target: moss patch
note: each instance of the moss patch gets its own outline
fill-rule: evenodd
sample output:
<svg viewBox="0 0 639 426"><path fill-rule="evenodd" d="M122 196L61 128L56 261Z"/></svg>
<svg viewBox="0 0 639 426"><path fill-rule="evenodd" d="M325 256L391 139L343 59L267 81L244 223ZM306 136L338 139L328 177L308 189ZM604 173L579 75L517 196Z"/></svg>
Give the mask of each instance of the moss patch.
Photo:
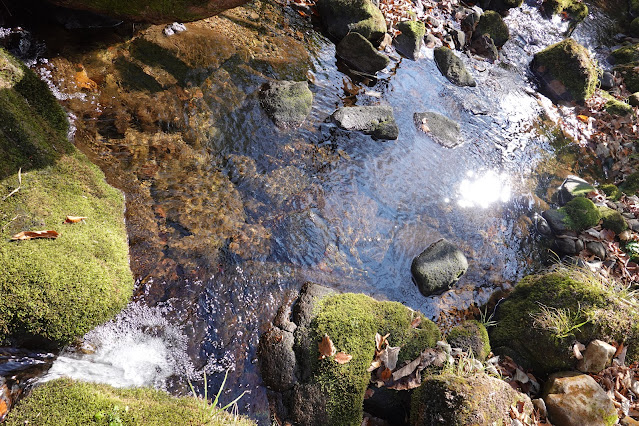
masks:
<svg viewBox="0 0 639 426"><path fill-rule="evenodd" d="M628 225L625 219L619 211L606 207L599 207L600 212L602 217L602 227L613 231L618 234L627 229L628 229Z"/></svg>
<svg viewBox="0 0 639 426"><path fill-rule="evenodd" d="M587 49L571 38L568 38L545 49L535 55L531 64L533 72L547 85L552 87L552 81L556 81L563 85L568 96L554 88L554 97L581 102L591 97L595 92L598 82L598 75L599 71L591 59Z"/></svg>
<svg viewBox="0 0 639 426"><path fill-rule="evenodd" d="M319 0L317 6L322 20L329 34L339 40L350 32L356 32L372 42L375 42L381 38L387 30L386 23L383 15L379 9L369 0Z"/></svg>
<svg viewBox="0 0 639 426"><path fill-rule="evenodd" d="M124 307L132 293L133 281L129 268L127 238L123 218L124 202L122 194L107 184L101 171L91 163L68 142L66 116L44 83L4 51L0 51L0 56L20 70L23 77L12 82L4 75L0 109L0 190L2 197L18 186L17 170L22 167L22 185L19 191L0 203L0 222L2 226L0 245L0 323L0 343L9 339L26 344L36 338L38 344L65 344L112 317ZM9 242L11 235L22 231L52 229L60 233L59 239ZM62 225L66 215L87 216L86 223Z"/></svg>
<svg viewBox="0 0 639 426"><path fill-rule="evenodd" d="M256 424L241 417L236 418L225 412L220 412L216 417L211 416L211 409L200 400L190 397L176 398L165 392L148 388L118 389L106 385L78 382L68 379L58 379L39 386L26 398L19 402L9 415L5 425L10 426L29 424L36 424L40 426L110 425L147 425L151 426L176 425L235 425L246 426Z"/></svg>
<svg viewBox="0 0 639 426"><path fill-rule="evenodd" d="M604 107L607 112L612 115L618 116L622 116L630 114L633 112L633 108L627 103L619 100L614 97L606 92L602 92L603 96L606 101Z"/></svg>
<svg viewBox="0 0 639 426"><path fill-rule="evenodd" d="M564 222L569 230L580 231L597 225L601 219L601 213L590 199L583 197L576 197L559 210L567 214Z"/></svg>
<svg viewBox="0 0 639 426"><path fill-rule="evenodd" d="M626 64L634 62L639 61L639 44L634 44L619 48L611 52L610 56L614 59L614 63L618 65L621 64Z"/></svg>
<svg viewBox="0 0 639 426"><path fill-rule="evenodd" d="M625 341L629 348L628 361L633 362L637 359L639 331L636 326L639 314L620 299L612 288L590 273L575 269L560 269L549 273L527 276L518 283L509 298L501 304L498 313L498 324L490 330L491 343L496 352L513 352L519 362L539 373L547 373L571 368L575 360L572 356L571 347L575 339L585 343L595 339L611 342ZM564 324L551 321L544 321L544 310L556 313L563 313L569 320Z"/></svg>
<svg viewBox="0 0 639 426"><path fill-rule="evenodd" d="M639 189L639 172L634 172L625 178L624 182L618 188L625 193L630 196L636 194Z"/></svg>
<svg viewBox="0 0 639 426"><path fill-rule="evenodd" d="M602 191L606 194L607 198L613 201L617 201L621 197L622 193L616 185L612 184L603 184L599 186L598 185L598 189Z"/></svg>
<svg viewBox="0 0 639 426"><path fill-rule="evenodd" d="M480 322L473 320L469 320L451 329L447 336L448 343L453 347L461 348L466 351L470 349L475 357L483 361L487 358L491 351L488 334L486 329Z"/></svg>
<svg viewBox="0 0 639 426"><path fill-rule="evenodd" d="M417 40L423 38L425 34L425 24L420 21L403 21L398 23L396 27L401 33L406 35Z"/></svg>
<svg viewBox="0 0 639 426"><path fill-rule="evenodd" d="M318 383L327 400L328 425L360 425L362 420L362 407L365 391L370 380L370 374L367 370L374 357L375 347L375 332L382 335L390 334L388 340L392 346L401 346L398 362L415 359L425 348L433 347L441 337L440 331L432 321L396 302L380 302L361 294L342 294L325 297L318 302L314 310L315 316L309 327L309 342L316 342L312 353L312 382ZM331 359L317 360L317 345L326 333L334 343L337 350L350 354L353 358L348 364L340 365ZM416 328L411 327L411 321L418 316L422 318L420 326Z"/></svg>
<svg viewBox="0 0 639 426"><path fill-rule="evenodd" d="M577 22L583 21L587 16L589 12L588 8L585 3L577 0L544 0L544 7L547 14L558 14L565 13L573 20Z"/></svg>

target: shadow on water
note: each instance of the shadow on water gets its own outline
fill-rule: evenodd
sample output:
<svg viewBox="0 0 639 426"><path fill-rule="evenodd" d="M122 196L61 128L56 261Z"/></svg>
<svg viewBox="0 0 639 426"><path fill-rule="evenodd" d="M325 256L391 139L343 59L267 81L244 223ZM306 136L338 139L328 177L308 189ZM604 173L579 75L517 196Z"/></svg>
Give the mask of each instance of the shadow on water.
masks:
<svg viewBox="0 0 639 426"><path fill-rule="evenodd" d="M530 229L532 213L541 207L537 184L547 185L546 176L538 174L538 165L546 161L553 146L538 122L549 101L536 95L528 81L527 66L533 53L561 38L566 25L544 21L535 8L525 5L507 17L513 36L503 49L503 61L494 65L465 57L478 83L477 89L454 87L439 73L427 48L419 61L402 60L392 72L365 86L337 70L334 46L304 23L276 14L271 23L256 23L252 16L272 13L258 5L237 9L213 20L215 25L191 24L188 31L169 40L153 27L133 40L83 57L89 76L98 82L101 90L82 99L68 98L65 105L79 117L75 143L103 168L110 181L127 193L127 216L133 269L139 279L134 303L115 320L84 337L90 351L66 350L54 365L50 377L66 374L85 379L105 377L118 386L145 384L166 387L176 393L187 393L187 377L201 390L201 369L210 374L208 395L216 393L226 369L232 368L223 398L230 400L246 389L252 392L241 400L241 410L268 424L268 406L256 363L256 344L280 305L291 301L307 279L344 291L363 292L378 298L399 301L434 318L446 310L486 303L494 292L509 290L520 277L540 266L544 255ZM470 269L451 290L439 296L423 297L410 279L410 261L430 244L443 237L455 242L468 257ZM310 116L299 129L277 130L260 106L258 92L263 83L272 78L308 78L315 98ZM329 118L338 106L380 104L392 105L399 128L398 141L376 141L365 135L338 129ZM459 123L464 143L455 149L444 148L413 124L414 112L436 111ZM60 93L78 91L54 78L64 76L65 60L59 58L48 68ZM594 31L585 26L574 34L582 41L589 41ZM202 46L209 36L216 40L205 48L180 51L180 46Z"/></svg>

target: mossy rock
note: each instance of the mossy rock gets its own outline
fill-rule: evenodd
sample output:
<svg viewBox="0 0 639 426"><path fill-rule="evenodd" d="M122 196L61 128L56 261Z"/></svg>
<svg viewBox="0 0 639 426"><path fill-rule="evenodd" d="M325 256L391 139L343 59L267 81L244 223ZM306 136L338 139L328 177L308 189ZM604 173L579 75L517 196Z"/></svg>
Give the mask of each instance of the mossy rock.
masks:
<svg viewBox="0 0 639 426"><path fill-rule="evenodd" d="M260 94L262 105L268 114L277 126L285 128L300 126L304 121L311 111L313 99L313 95L306 81L295 82L293 81L274 81L266 84Z"/></svg>
<svg viewBox="0 0 639 426"><path fill-rule="evenodd" d="M0 183L0 222L2 226L0 245L0 320L0 342L57 346L67 343L117 314L127 303L132 293L133 281L129 267L127 237L124 222L124 202L122 194L107 184L102 172L68 142L66 116L44 82L4 50L0 50L0 60L3 70L0 74ZM55 230L61 235L55 240L8 241L18 231ZM86 223L62 224L67 215L87 217ZM4 196L18 186L18 171L22 168L20 191L3 200Z"/></svg>
<svg viewBox="0 0 639 426"><path fill-rule="evenodd" d="M508 353L526 368L531 368L537 373L542 374L571 369L575 361L571 348L575 339L584 343L597 339L608 342L625 341L628 348L627 362L635 362L639 355L639 328L637 322L639 314L598 277L589 272L577 269L559 268L554 271L543 274L526 276L517 284L508 299L501 304L498 311L498 324L491 329L490 336L493 349L498 353ZM565 321L552 321L553 316L567 318Z"/></svg>
<svg viewBox="0 0 639 426"><path fill-rule="evenodd" d="M500 14L494 11L486 11L481 17L475 30L475 35L482 35L486 34L490 36L496 46L500 48L507 42L510 37L510 33L508 28Z"/></svg>
<svg viewBox="0 0 639 426"><path fill-rule="evenodd" d="M618 234L629 228L628 227L628 224L625 219L619 211L603 206L599 208L602 219L602 227L613 231Z"/></svg>
<svg viewBox="0 0 639 426"><path fill-rule="evenodd" d="M639 172L634 172L625 178L624 182L619 186L619 189L629 196L635 195L639 189Z"/></svg>
<svg viewBox="0 0 639 426"><path fill-rule="evenodd" d="M383 37L387 30L386 23L383 15L379 9L369 0L321 0L316 3L323 23L329 35L339 40L346 36L349 32L356 32L360 34L370 41L375 43Z"/></svg>
<svg viewBox="0 0 639 426"><path fill-rule="evenodd" d="M400 346L398 364L415 359L426 348L434 347L442 335L436 325L421 314L410 309L397 302L380 302L362 294L346 293L315 298L311 319L307 324L299 323L295 333L297 360L307 360L308 373L301 372L302 377L308 375L307 383L320 390L325 402L326 423L333 425L360 425L362 421L364 394L370 381L370 372L367 371L375 354L375 334L390 334L388 340L391 346ZM331 358L319 359L318 344L324 335L328 335L333 342L338 352L344 352L353 356L349 363L340 365ZM421 324L415 328L410 325L416 317L421 317Z"/></svg>
<svg viewBox="0 0 639 426"><path fill-rule="evenodd" d="M631 16L639 16L639 0L630 0L629 3L629 9Z"/></svg>
<svg viewBox="0 0 639 426"><path fill-rule="evenodd" d="M615 65L626 64L634 62L639 61L639 44L632 44L613 50L610 55L613 60Z"/></svg>
<svg viewBox="0 0 639 426"><path fill-rule="evenodd" d="M446 338L448 343L453 347L460 348L466 351L472 352L473 356L483 361L487 358L491 351L488 333L485 326L479 322L474 320L468 320L459 325L452 328L449 332Z"/></svg>
<svg viewBox="0 0 639 426"><path fill-rule="evenodd" d="M100 384L80 382L69 379L57 379L37 386L29 396L19 402L9 414L5 426L14 426L32 424L40 426L113 425L147 425L151 426L176 425L207 425L214 426L229 425L248 426L256 423L242 417L236 417L224 411L212 416L210 406L201 399L191 397L174 397L163 391L149 388L138 388L122 389Z"/></svg>
<svg viewBox="0 0 639 426"><path fill-rule="evenodd" d="M63 7L82 10L86 10L105 15L136 22L146 22L158 24L163 23L195 21L219 14L225 10L239 6L247 2L246 0L174 0L170 1L162 0L137 0L133 1L127 0L47 0L50 2Z"/></svg>
<svg viewBox="0 0 639 426"><path fill-rule="evenodd" d="M550 46L534 55L531 65L531 69L540 82L542 91L554 100L561 100L582 102L593 95L597 87L599 71L590 57L587 49L571 38L569 38Z"/></svg>
<svg viewBox="0 0 639 426"><path fill-rule="evenodd" d="M581 22L586 18L589 12L587 5L579 0L544 0L544 8L547 14L565 14L571 18L574 22Z"/></svg>
<svg viewBox="0 0 639 426"><path fill-rule="evenodd" d="M523 402L524 413L530 414L533 410L532 402L529 397L512 389L508 383L499 379L488 376L484 372L466 377L450 374L437 375L427 378L421 386L413 392L411 404L410 424L414 426L439 425L455 426L478 425L508 425L512 423L509 413L511 406L517 406L518 402Z"/></svg>
<svg viewBox="0 0 639 426"><path fill-rule="evenodd" d="M617 99L611 95L603 91L603 96L606 101L604 107L607 112L611 115L616 116L623 116L633 113L633 108L628 103L621 101Z"/></svg>
<svg viewBox="0 0 639 426"><path fill-rule="evenodd" d="M601 219L601 213L590 199L583 197L576 197L558 210L566 214L564 222L568 229L576 231L581 231L597 225Z"/></svg>
<svg viewBox="0 0 639 426"><path fill-rule="evenodd" d="M639 62L632 62L629 63L618 65L613 68L615 72L616 71L621 75L623 79L627 89L632 93L639 92L639 72L636 70L639 66Z"/></svg>
<svg viewBox="0 0 639 426"><path fill-rule="evenodd" d="M602 191L606 194L607 198L613 201L617 201L621 197L622 193L616 185L612 184L603 184L599 186L598 185L598 189Z"/></svg>
<svg viewBox="0 0 639 426"><path fill-rule="evenodd" d="M396 29L402 32L392 41L396 49L403 55L410 59L414 60L418 58L420 49L423 43L423 39L425 34L425 24L420 21L404 21L396 24Z"/></svg>

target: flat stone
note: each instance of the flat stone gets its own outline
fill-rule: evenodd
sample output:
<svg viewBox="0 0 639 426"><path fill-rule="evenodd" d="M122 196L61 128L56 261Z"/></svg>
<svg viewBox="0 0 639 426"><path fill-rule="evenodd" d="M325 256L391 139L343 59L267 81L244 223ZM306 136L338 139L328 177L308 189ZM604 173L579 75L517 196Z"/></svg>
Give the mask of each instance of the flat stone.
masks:
<svg viewBox="0 0 639 426"><path fill-rule="evenodd" d="M606 393L593 378L587 375L573 372L551 374L547 383L543 398L548 412L550 422L557 426L602 426L615 424L617 420L617 413L613 403Z"/></svg>
<svg viewBox="0 0 639 426"><path fill-rule="evenodd" d="M585 180L575 175L569 175L559 187L558 198L559 204L563 206L577 196L585 196L589 193L595 190L594 186Z"/></svg>
<svg viewBox="0 0 639 426"><path fill-rule="evenodd" d="M606 250L604 246L601 242L595 241L590 241L586 243L586 248L601 260L605 260L606 256Z"/></svg>
<svg viewBox="0 0 639 426"><path fill-rule="evenodd" d="M439 144L448 148L454 148L463 143L463 139L461 136L460 127L458 123L441 114L434 112L425 112L423 113L415 113L413 117L414 118L414 122L418 129L428 134Z"/></svg>
<svg viewBox="0 0 639 426"><path fill-rule="evenodd" d="M392 107L379 105L377 106L367 106L345 107L338 109L332 116L337 125L346 130L355 130L370 134L379 139L396 139L398 136L398 131L393 112Z"/></svg>
<svg viewBox="0 0 639 426"><path fill-rule="evenodd" d="M280 127L287 128L300 126L311 111L313 96L306 81L294 82L296 81L274 81L266 84L262 89L260 95L262 105L266 112L276 125Z"/></svg>
<svg viewBox="0 0 639 426"><path fill-rule="evenodd" d="M636 232L639 232L639 220L635 219L631 219L627 221L628 224L631 229Z"/></svg>
<svg viewBox="0 0 639 426"><path fill-rule="evenodd" d="M466 271L468 267L468 263L466 258L462 252L453 244L445 239L441 239L431 245L413 260L411 267L412 276L420 291L425 296L429 296L444 291L452 286Z"/></svg>
<svg viewBox="0 0 639 426"><path fill-rule="evenodd" d="M600 340L593 340L587 347L583 358L577 363L577 369L583 372L590 373L598 373L605 369L610 363L616 351L616 348Z"/></svg>
<svg viewBox="0 0 639 426"><path fill-rule="evenodd" d="M576 244L577 240L570 238L565 238L559 237L555 239L555 245L557 249L561 254L572 255L577 254L579 251Z"/></svg>
<svg viewBox="0 0 639 426"><path fill-rule="evenodd" d="M389 57L377 50L368 40L358 33L353 32L345 36L339 43L336 48L337 55L345 61L352 67L357 70L373 75L378 71L383 69L388 65L390 61Z"/></svg>

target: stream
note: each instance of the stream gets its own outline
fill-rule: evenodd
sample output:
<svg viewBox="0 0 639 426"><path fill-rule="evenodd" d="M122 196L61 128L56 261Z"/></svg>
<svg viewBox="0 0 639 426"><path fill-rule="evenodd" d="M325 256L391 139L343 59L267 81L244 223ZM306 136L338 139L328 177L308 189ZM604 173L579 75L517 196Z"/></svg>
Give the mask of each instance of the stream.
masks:
<svg viewBox="0 0 639 426"><path fill-rule="evenodd" d="M382 300L398 301L436 320L451 311L482 305L510 289L523 276L540 268L550 258L530 219L548 203L547 191L569 174L582 171L574 157L560 155L547 114L557 109L536 91L526 68L534 53L563 38L567 23L542 17L535 2L528 2L505 17L512 35L495 64L465 56L465 61L477 81L477 88L457 88L442 76L434 63L432 49L422 48L423 59L397 59L373 81L350 77L336 61L334 45L292 10L280 11L288 25L265 24L253 15L275 13L260 2L227 12L204 23L186 25L185 37L213 37L211 62L193 68L184 57L165 67L146 61L156 82L110 85L111 64L129 69L144 61L135 54L151 47L131 40L132 34L144 34L144 40L176 40L183 35L163 36L160 29L123 27L69 30L41 15L27 18L19 16L0 34L10 38L19 24L29 34L30 46L19 53L47 80L71 115L74 143L105 171L108 181L126 193L132 269L137 279L136 293L128 308L112 321L88 333L81 344L55 354L0 347L0 373L10 387L65 376L119 386L155 386L179 395L188 394L188 381L203 395L203 374L208 374L208 395L216 393L226 370L230 371L221 402L229 401L245 390L251 391L239 401L239 412L270 425L268 402L257 368L256 350L259 337L282 304L292 302L304 281L313 281L342 291L361 292ZM410 262L431 243L443 237L455 243L468 256L469 270L452 289L439 296L423 297L411 280ZM258 89L269 79L299 79L308 78L314 97L312 112L300 129L278 130L260 107ZM339 129L328 119L338 106L391 104L400 131L397 141L376 141L366 135ZM458 122L465 142L454 150L443 147L413 125L414 112L436 111ZM613 38L612 22L593 4L590 16L572 34L603 63ZM100 86L100 93L79 90L60 77L74 73L64 67L80 63ZM238 43L258 46L247 55L223 39L239 28L245 33ZM272 61L279 54L284 64Z"/></svg>

